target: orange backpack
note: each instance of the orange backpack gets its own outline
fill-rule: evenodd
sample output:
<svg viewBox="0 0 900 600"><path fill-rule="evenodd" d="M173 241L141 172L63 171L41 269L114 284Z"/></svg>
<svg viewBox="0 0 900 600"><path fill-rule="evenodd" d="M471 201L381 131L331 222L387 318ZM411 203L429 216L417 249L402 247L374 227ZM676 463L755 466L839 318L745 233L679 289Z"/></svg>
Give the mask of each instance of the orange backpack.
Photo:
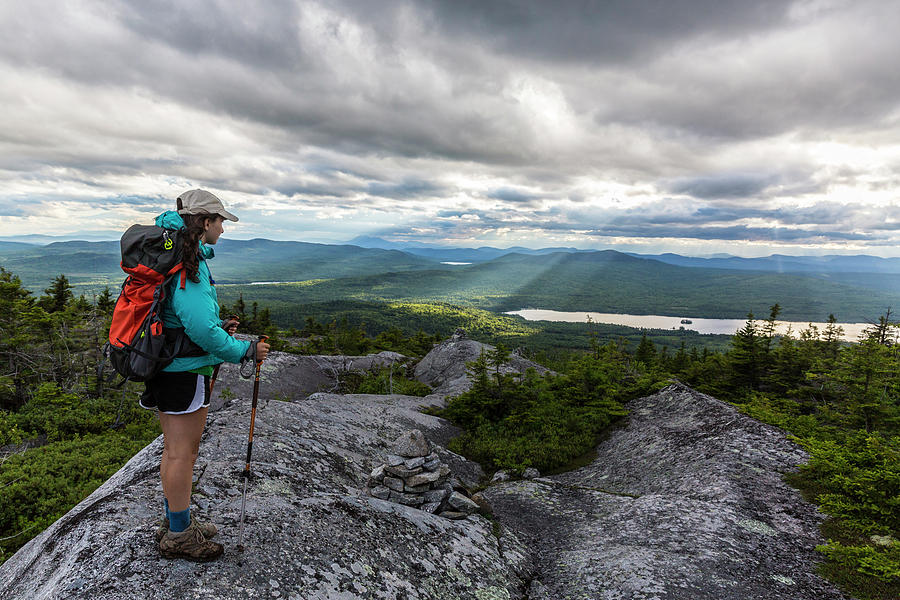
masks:
<svg viewBox="0 0 900 600"><path fill-rule="evenodd" d="M132 225L121 238L121 267L128 275L124 282L115 306L107 344L104 351L117 373L127 380L144 381L153 377L191 344L183 329L168 330L164 328L160 313L166 294L167 284L180 272L182 289L185 284L185 273L183 269L180 231L156 226Z"/></svg>

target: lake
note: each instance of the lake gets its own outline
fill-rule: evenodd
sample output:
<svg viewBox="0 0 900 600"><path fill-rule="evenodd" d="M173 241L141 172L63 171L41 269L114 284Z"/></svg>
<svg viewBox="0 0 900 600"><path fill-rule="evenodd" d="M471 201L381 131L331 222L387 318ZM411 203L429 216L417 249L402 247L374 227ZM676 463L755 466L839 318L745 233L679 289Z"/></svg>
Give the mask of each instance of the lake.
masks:
<svg viewBox="0 0 900 600"><path fill-rule="evenodd" d="M588 315L594 322L621 325L638 328L646 328L670 330L683 327L704 334L719 334L732 335L746 324L746 319L717 319L652 315L640 315L586 312L571 312L537 309L524 309L516 311L510 311L505 314L517 315L532 321L541 320L567 322L586 322ZM838 323L844 330L843 340L856 342L864 329L872 325L865 323ZM794 337L809 326L810 322L798 322L776 321L776 332L783 333L790 328ZM812 322L821 332L827 327L827 323ZM690 320L691 324L681 324L682 319Z"/></svg>

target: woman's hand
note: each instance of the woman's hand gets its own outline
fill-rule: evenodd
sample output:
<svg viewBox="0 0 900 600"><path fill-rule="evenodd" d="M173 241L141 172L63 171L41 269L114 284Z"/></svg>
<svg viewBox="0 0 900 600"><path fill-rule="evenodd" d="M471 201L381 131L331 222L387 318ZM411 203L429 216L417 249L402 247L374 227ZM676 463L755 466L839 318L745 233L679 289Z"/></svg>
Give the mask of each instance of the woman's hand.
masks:
<svg viewBox="0 0 900 600"><path fill-rule="evenodd" d="M258 341L256 348L256 359L258 363L266 359L270 346L269 344L263 341Z"/></svg>
<svg viewBox="0 0 900 600"><path fill-rule="evenodd" d="M225 329L228 334L233 336L237 329L239 322L235 317L230 317L224 321L222 325L223 329Z"/></svg>

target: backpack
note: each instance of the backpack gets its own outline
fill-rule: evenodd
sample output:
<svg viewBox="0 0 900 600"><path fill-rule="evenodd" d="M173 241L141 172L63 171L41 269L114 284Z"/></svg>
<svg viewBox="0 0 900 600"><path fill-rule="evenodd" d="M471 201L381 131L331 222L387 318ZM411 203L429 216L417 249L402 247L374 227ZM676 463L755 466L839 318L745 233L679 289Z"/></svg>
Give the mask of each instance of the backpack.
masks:
<svg viewBox="0 0 900 600"><path fill-rule="evenodd" d="M198 348L185 334L183 328L164 328L160 313L169 282L180 273L181 287L185 287L185 272L183 268L181 230L135 224L130 227L121 238L121 268L128 274L114 308L108 339L104 352L117 373L128 381L145 381L153 377L177 356L196 355Z"/></svg>

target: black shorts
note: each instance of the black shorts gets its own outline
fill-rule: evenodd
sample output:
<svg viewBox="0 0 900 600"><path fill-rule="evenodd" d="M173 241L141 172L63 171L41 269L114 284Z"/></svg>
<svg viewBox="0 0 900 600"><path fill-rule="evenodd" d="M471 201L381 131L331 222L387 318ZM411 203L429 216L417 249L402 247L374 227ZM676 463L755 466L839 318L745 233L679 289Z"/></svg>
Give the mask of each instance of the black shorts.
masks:
<svg viewBox="0 0 900 600"><path fill-rule="evenodd" d="M169 414L184 414L191 413L208 406L210 401L209 390L209 376L188 372L170 372L162 371L145 383L146 388L140 399L139 403L143 408L160 411Z"/></svg>

